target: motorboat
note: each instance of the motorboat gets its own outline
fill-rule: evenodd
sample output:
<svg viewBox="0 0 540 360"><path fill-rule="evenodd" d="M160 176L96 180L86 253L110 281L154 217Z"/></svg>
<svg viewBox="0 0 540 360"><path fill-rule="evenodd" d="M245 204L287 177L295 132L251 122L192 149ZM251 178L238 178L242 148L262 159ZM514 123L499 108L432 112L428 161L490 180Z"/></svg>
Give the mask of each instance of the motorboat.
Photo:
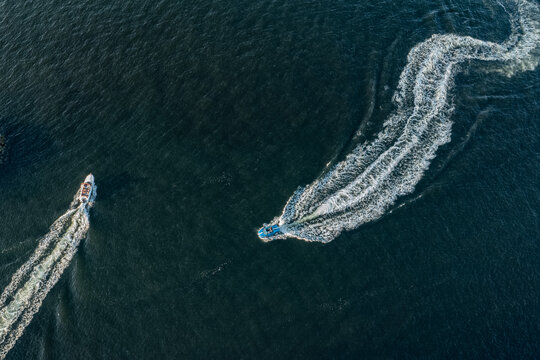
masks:
<svg viewBox="0 0 540 360"><path fill-rule="evenodd" d="M94 189L95 185L94 180L94 176L91 174L89 174L81 185L79 196L79 198L78 198L80 202L85 203L89 202L89 201L92 196Z"/></svg>
<svg viewBox="0 0 540 360"><path fill-rule="evenodd" d="M258 231L258 235L261 239L265 239L278 235L282 235L283 233L280 228L277 224L273 224L275 225L265 225Z"/></svg>

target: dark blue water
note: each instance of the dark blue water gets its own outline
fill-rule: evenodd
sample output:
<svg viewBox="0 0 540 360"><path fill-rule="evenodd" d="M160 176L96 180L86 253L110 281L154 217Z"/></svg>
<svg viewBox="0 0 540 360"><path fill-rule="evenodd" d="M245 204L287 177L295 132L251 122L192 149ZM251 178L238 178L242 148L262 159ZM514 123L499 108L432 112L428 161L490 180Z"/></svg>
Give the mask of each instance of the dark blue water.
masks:
<svg viewBox="0 0 540 360"><path fill-rule="evenodd" d="M511 34L508 15L496 1L311 1L161 2L49 1L5 3L0 6L0 131L6 138L6 158L0 169L0 288L8 284L13 273L32 255L38 240L67 208L83 177L92 171L99 187L88 237L6 359L396 358L537 358L540 354L539 104L539 68L507 76L494 71L498 66L475 61L465 63L449 94L454 104L452 142L442 146L415 191L395 204L381 219L346 232L327 245L290 239L263 244L256 235L257 227L279 213L295 189L318 178L328 163L341 159L358 140L354 136L360 127L367 138L377 133L394 107L391 100L411 48L435 34L453 33L501 43Z"/></svg>

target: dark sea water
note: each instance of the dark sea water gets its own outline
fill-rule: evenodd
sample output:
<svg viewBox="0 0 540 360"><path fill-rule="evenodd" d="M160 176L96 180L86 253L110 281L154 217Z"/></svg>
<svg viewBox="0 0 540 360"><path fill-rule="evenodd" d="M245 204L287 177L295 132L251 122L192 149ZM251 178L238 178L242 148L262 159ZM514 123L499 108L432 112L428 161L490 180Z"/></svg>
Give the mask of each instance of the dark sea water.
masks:
<svg viewBox="0 0 540 360"><path fill-rule="evenodd" d="M358 128L375 135L394 108L391 99L411 48L435 34L453 33L501 43L511 32L507 15L496 1L220 1L41 1L1 2L0 7L0 131L7 139L7 157L0 169L0 287L6 287L13 273L31 256L39 239L67 208L85 175L92 171L99 187L87 238L6 359L316 359L500 358L531 359L540 357L540 172L539 157L540 70L521 72L511 77L488 70L497 66L476 61L464 63L449 96L454 105L452 141L441 147L415 192L398 200L384 217L343 234L327 245L292 239L262 243L255 232L262 223L279 214L295 189L318 178L327 164L343 157L353 145Z"/></svg>

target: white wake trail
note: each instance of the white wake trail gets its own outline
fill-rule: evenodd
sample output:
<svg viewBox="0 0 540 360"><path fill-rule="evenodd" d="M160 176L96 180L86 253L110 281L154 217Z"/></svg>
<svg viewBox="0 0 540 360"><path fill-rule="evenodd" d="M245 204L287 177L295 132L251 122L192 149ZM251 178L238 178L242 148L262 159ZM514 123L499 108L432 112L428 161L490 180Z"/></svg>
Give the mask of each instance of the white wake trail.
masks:
<svg viewBox="0 0 540 360"><path fill-rule="evenodd" d="M40 241L31 258L19 268L12 277L11 281L0 296L0 360L4 358L15 343L40 307L47 294L57 282L65 269L71 261L81 240L86 236L89 226L88 203L79 203L77 199L81 190L79 190L69 210L54 222L49 231ZM94 188L92 201L94 200L96 193Z"/></svg>
<svg viewBox="0 0 540 360"><path fill-rule="evenodd" d="M330 242L343 231L356 228L362 224L379 218L399 197L412 192L431 162L440 146L450 141L453 105L448 101L448 93L453 87L453 82L460 64L468 60L475 60L497 62L499 72L511 76L519 72L535 69L540 59L540 12L537 4L523 0L515 0L504 10L509 14L512 33L506 42L499 44L466 36L448 35L434 35L429 39L417 45L409 52L407 64L401 74L398 86L393 98L396 108L393 114L385 121L383 129L374 140L365 142L356 147L345 159L337 164L323 176L307 186L298 189L288 201L281 216L273 220L272 224L279 224L282 233L264 240L293 237L308 241Z"/></svg>

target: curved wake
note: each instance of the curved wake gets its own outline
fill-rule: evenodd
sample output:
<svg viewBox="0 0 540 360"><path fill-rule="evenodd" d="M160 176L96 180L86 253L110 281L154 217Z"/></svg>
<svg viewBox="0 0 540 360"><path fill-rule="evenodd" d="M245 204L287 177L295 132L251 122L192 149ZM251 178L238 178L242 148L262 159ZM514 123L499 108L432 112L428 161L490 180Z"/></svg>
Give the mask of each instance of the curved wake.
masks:
<svg viewBox="0 0 540 360"><path fill-rule="evenodd" d="M334 166L331 170L308 186L299 188L288 201L281 216L274 219L272 224L278 224L282 234L262 239L264 240L293 237L308 241L330 242L343 231L356 228L362 224L380 218L398 197L412 192L435 156L438 147L450 141L452 123L450 117L454 107L448 100L448 92L453 86L453 81L459 64L468 60L501 61L500 71L510 76L517 72L535 69L540 59L540 12L537 4L522 0L516 0L512 5L514 11L509 11L512 33L506 42L500 44L476 39L468 36L446 35L436 35L417 45L409 52L406 66L401 74L398 86L393 98L396 108L395 112L385 121L383 129L374 140L360 144L345 159Z"/></svg>
<svg viewBox="0 0 540 360"><path fill-rule="evenodd" d="M39 242L38 246L29 260L20 267L12 277L11 281L0 296L0 359L3 359L16 342L32 319L33 315L38 311L47 294L57 282L65 269L69 264L74 255L81 240L85 237L89 227L89 217L87 203L79 203L80 189L74 199L69 210L54 222L49 231ZM96 193L94 188L92 201L94 200Z"/></svg>

